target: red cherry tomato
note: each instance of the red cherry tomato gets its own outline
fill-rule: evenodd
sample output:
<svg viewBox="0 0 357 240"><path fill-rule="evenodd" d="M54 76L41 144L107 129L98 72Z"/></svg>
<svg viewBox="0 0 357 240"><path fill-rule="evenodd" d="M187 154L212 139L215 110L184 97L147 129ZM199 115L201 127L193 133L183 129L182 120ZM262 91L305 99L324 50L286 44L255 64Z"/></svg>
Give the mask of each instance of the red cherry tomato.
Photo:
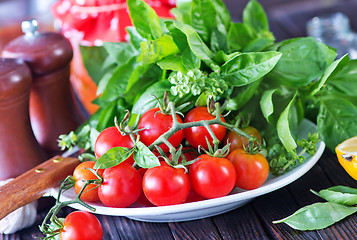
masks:
<svg viewBox="0 0 357 240"><path fill-rule="evenodd" d="M86 180L92 180L97 179L99 178L93 174L89 169L93 169L95 162L91 161L86 161L88 162L83 162L76 167L73 173L73 177L74 177L76 181L74 187L76 194L78 194L84 185ZM81 196L82 201L95 202L99 201L98 192L98 188L96 184L89 184L84 190ZM101 176L103 175L104 169L99 169L98 168L97 173Z"/></svg>
<svg viewBox="0 0 357 240"><path fill-rule="evenodd" d="M236 186L240 188L248 190L255 189L261 186L266 180L269 174L269 165L265 157L259 153L255 154L248 154L245 150L241 149L236 149L230 153L227 157L233 164L237 173Z"/></svg>
<svg viewBox="0 0 357 240"><path fill-rule="evenodd" d="M188 142L192 147L197 148L201 146L205 149L209 148L207 144L206 137L207 137L212 147L213 145L213 140L206 128L201 126L196 126L198 127L193 127L184 129L185 137ZM215 118L214 116L209 113L206 107L197 107L189 111L186 116L184 122L192 122L204 120L211 120ZM222 141L226 133L226 128L217 124L215 124L210 126L213 132L219 141ZM221 121L225 122L225 118L221 117Z"/></svg>
<svg viewBox="0 0 357 240"><path fill-rule="evenodd" d="M161 166L154 167L147 170L143 178L143 190L147 198L152 203L157 206L161 206L179 204L184 202L187 198L190 192L191 185L189 177L183 168L176 169L166 164L162 163Z"/></svg>
<svg viewBox="0 0 357 240"><path fill-rule="evenodd" d="M141 192L142 188L142 179L139 173L133 166L126 163L122 163L113 167L106 169L103 174L103 182L100 186L98 190L98 195L101 202L105 205L109 207L127 207L134 203L138 198Z"/></svg>
<svg viewBox="0 0 357 240"><path fill-rule="evenodd" d="M249 142L248 138L245 137L240 135L233 131L228 131L223 141L224 145L225 144L228 142L230 143L230 151L232 151L236 149L243 149L243 146L246 146ZM261 144L262 142L262 138L260 132L255 128L251 126L250 126L240 129L247 134L251 136L256 137L258 140L259 141L254 143L256 144Z"/></svg>
<svg viewBox="0 0 357 240"><path fill-rule="evenodd" d="M149 146L159 137L173 127L173 120L171 115L163 114L159 108L153 108L144 113L140 119L138 125L138 129L144 129L139 132L140 137L140 141L142 141L145 145ZM182 141L184 136L184 131L180 130L170 137L168 141L174 146L172 147L178 147ZM164 152L168 152L170 150L166 144L162 144L159 146ZM182 123L182 119L176 114L176 117L179 123Z"/></svg>
<svg viewBox="0 0 357 240"><path fill-rule="evenodd" d="M103 236L103 232L102 227L98 219L92 214L88 212L82 211L74 211L67 216L64 221L63 225L63 229L61 230L60 237L61 240L101 240Z"/></svg>
<svg viewBox="0 0 357 240"><path fill-rule="evenodd" d="M206 198L215 198L225 196L233 190L236 180L236 172L233 165L230 161L224 158L213 157L205 154L200 156L199 156L197 161L191 165L189 169L189 173L193 189L200 195Z"/></svg>
<svg viewBox="0 0 357 240"><path fill-rule="evenodd" d="M101 132L97 138L95 143L94 150L96 157L99 158L110 149L116 147L125 147L131 149L134 145L134 144L129 135L122 135L120 131L115 127L110 127L105 129ZM134 161L132 154L129 158L124 161L125 162L132 165Z"/></svg>

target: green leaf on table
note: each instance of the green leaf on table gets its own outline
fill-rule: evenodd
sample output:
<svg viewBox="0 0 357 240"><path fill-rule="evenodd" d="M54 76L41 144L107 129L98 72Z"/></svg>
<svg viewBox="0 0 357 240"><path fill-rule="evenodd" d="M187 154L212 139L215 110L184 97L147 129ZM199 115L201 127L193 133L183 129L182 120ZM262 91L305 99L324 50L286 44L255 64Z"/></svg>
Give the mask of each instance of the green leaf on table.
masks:
<svg viewBox="0 0 357 240"><path fill-rule="evenodd" d="M297 93L296 93L288 105L282 113L279 118L277 124L277 131L279 138L287 151L290 152L294 150L297 146L293 136L292 135L291 126L290 116L289 116L291 112L291 107L295 100Z"/></svg>
<svg viewBox="0 0 357 240"><path fill-rule="evenodd" d="M177 54L180 51L170 35L163 35L163 36L154 40L144 41L146 42L141 42L140 46L141 48L141 54L138 59L143 64L150 64L160 60L163 58L168 56Z"/></svg>
<svg viewBox="0 0 357 240"><path fill-rule="evenodd" d="M357 207L349 207L335 203L331 202L324 203L315 203L311 205L306 206L300 209L290 216L286 218L277 221L273 221L274 224L279 223L285 223L291 227L295 229L302 230L314 230L323 229L328 227L352 214L357 213Z"/></svg>
<svg viewBox="0 0 357 240"><path fill-rule="evenodd" d="M221 72L225 79L233 86L243 86L253 82L259 79L270 72L276 65L281 57L281 53L273 51L266 52L262 52L242 53L237 55L233 58L224 64L221 68Z"/></svg>
<svg viewBox="0 0 357 240"><path fill-rule="evenodd" d="M357 135L357 126L355 122L357 118L357 107L349 101L343 97L338 97L331 95L329 95L320 99L321 104L317 118L317 123L318 129L320 136L330 150L333 151L338 144L347 139L353 137Z"/></svg>
<svg viewBox="0 0 357 240"><path fill-rule="evenodd" d="M159 18L154 9L151 8L147 3L142 0L128 0L127 2L131 20L137 31L143 38L150 39L156 39L161 37L163 33L161 27Z"/></svg>
<svg viewBox="0 0 357 240"><path fill-rule="evenodd" d="M102 169L106 169L117 165L121 163L131 156L134 152L134 148L128 149L130 148L120 147L115 147L110 149L98 159L94 166L95 169L99 168Z"/></svg>
<svg viewBox="0 0 357 240"><path fill-rule="evenodd" d="M303 38L290 39L278 44L277 51L281 52L282 56L278 63L268 76L279 84L295 88L298 88L304 86L321 77L324 73L326 69L334 60L336 56L336 51L324 44L311 37Z"/></svg>
<svg viewBox="0 0 357 240"><path fill-rule="evenodd" d="M329 202L339 203L338 204L350 206L357 205L357 189L345 186L335 186L330 188L322 190L318 192L312 191L313 193Z"/></svg>
<svg viewBox="0 0 357 240"><path fill-rule="evenodd" d="M160 162L158 158L154 155L152 151L150 151L146 145L139 141L136 144L136 148L134 152L134 159L136 163L139 167L146 168L151 168L156 166L160 166Z"/></svg>

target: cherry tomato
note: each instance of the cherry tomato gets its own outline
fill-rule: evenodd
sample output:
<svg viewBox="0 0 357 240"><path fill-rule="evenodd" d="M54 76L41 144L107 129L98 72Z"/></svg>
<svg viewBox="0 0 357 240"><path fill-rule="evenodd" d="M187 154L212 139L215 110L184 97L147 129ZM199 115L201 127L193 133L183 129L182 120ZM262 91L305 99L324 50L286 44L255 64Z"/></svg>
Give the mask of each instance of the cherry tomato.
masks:
<svg viewBox="0 0 357 240"><path fill-rule="evenodd" d="M200 195L206 198L215 198L225 196L233 190L236 180L236 173L235 169L233 165L230 161L224 158L213 157L205 154L200 156L199 156L197 161L191 165L189 169L189 173L193 189Z"/></svg>
<svg viewBox="0 0 357 240"><path fill-rule="evenodd" d="M183 168L176 169L162 162L161 166L154 167L147 170L143 178L143 190L147 198L152 203L157 206L161 206L179 204L184 202L187 198L190 192L191 185L189 177Z"/></svg>
<svg viewBox="0 0 357 240"><path fill-rule="evenodd" d="M115 127L110 127L105 129L101 132L97 138L95 143L94 150L96 157L99 158L110 149L116 147L122 147L131 148L135 145L134 144L129 135L122 135L122 133ZM134 161L132 154L129 158L124 161L125 162L132 165Z"/></svg>
<svg viewBox="0 0 357 240"><path fill-rule="evenodd" d="M237 173L236 186L243 189L250 190L255 189L261 186L266 180L269 174L269 165L265 157L259 153L255 154L248 154L245 150L241 149L236 149L230 153L227 157L233 164Z"/></svg>
<svg viewBox="0 0 357 240"><path fill-rule="evenodd" d="M206 137L207 137L212 147L213 145L213 140L206 128L201 126L196 126L198 127L193 127L184 129L185 137L189 144L195 148L198 148L199 145L206 149L208 148ZM198 121L205 120L211 120L215 118L214 116L209 113L206 107L196 107L188 112L185 118L185 123ZM215 124L210 126L213 132L219 141L222 141L226 133L226 128L217 124ZM225 122L225 118L221 117L221 121Z"/></svg>
<svg viewBox="0 0 357 240"><path fill-rule="evenodd" d="M82 211L73 211L65 218L63 228L60 234L60 239L63 240L101 240L103 236L103 230L101 225L98 219L92 214L88 212Z"/></svg>
<svg viewBox="0 0 357 240"><path fill-rule="evenodd" d="M126 163L122 163L115 166L104 170L103 177L103 182L100 186L98 190L98 195L101 202L105 205L109 207L127 207L134 203L138 198L141 192L142 188L142 179L139 173L133 166Z"/></svg>
<svg viewBox="0 0 357 240"><path fill-rule="evenodd" d="M78 165L75 169L73 173L73 177L74 177L76 181L74 187L76 194L78 194L84 185L86 180L92 180L97 179L99 178L93 174L89 169L93 169L95 162L91 161L86 161L88 162L83 162ZM82 201L95 202L99 201L98 192L98 188L96 184L89 184L84 190L81 196ZM104 169L99 169L98 168L97 173L101 176L103 175Z"/></svg>
<svg viewBox="0 0 357 240"><path fill-rule="evenodd" d="M240 135L233 131L228 131L223 141L223 142L225 145L228 141L230 144L230 151L232 151L236 149L243 149L243 146L247 145L249 142L248 138L245 137ZM259 142L254 142L257 144L261 144L262 142L262 138L260 132L255 128L251 126L250 126L240 129L247 134L249 135L257 138Z"/></svg>
<svg viewBox="0 0 357 240"><path fill-rule="evenodd" d="M159 137L173 127L173 120L171 115L163 114L159 108L153 108L144 113L140 119L138 125L138 129L144 129L139 132L140 137L140 141L142 141L145 145L149 146ZM169 138L169 142L174 146L172 147L178 147L182 141L185 133L181 130ZM169 147L165 144L161 144L159 147L165 152L169 152ZM182 123L182 119L176 114L176 117L179 123Z"/></svg>

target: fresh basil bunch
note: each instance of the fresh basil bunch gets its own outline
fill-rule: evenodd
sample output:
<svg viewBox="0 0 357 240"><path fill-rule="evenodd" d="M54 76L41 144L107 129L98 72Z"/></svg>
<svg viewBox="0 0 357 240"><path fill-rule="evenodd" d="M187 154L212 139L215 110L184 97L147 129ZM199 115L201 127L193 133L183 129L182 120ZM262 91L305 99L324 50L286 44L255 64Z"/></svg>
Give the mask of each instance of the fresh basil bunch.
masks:
<svg viewBox="0 0 357 240"><path fill-rule="evenodd" d="M355 69L357 63L346 55L336 61L336 50L310 37L289 39L276 43L273 33L269 29L268 21L263 8L256 0L250 0L242 14L242 22L233 22L228 10L221 0L177 0L177 8L171 9L175 19L160 19L152 8L142 0L127 0L130 16L134 26L126 28L131 39L127 42L106 43L101 47L81 47L84 63L90 75L98 85L98 97L94 102L101 107L86 123L93 129L100 131L112 125L115 116L121 120L127 108L132 112L132 124L139 115L158 104L153 95L160 99L166 90L171 92L170 99L179 105L188 101L199 105L205 104L208 97L213 96L216 101L225 102L233 117L242 114L251 116L251 124L257 127L262 133L267 142L268 158L275 163L270 165L274 174L281 174L302 162L296 151L297 147L296 130L302 119L307 118L317 123L319 136L332 151L339 142L357 134L357 125L353 124L357 116L357 86L354 82L357 77ZM86 127L87 134L81 134L79 129L77 138L86 137L86 141L93 141Z"/></svg>

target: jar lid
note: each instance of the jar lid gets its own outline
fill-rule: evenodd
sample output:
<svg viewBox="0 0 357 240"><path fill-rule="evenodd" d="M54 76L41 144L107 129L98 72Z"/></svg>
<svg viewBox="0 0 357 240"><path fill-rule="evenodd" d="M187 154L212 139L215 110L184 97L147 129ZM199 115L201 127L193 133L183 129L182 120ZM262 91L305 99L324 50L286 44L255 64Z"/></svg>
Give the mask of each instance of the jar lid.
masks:
<svg viewBox="0 0 357 240"><path fill-rule="evenodd" d="M41 75L53 72L66 66L71 61L73 54L72 48L70 43L62 34L54 32L45 32L41 33L37 32L37 23L34 19L30 21L24 21L22 24L22 29L25 34L11 41L4 47L2 56L8 58L16 58L21 59L27 63L35 75Z"/></svg>
<svg viewBox="0 0 357 240"><path fill-rule="evenodd" d="M30 91L31 81L32 81L31 72L29 68L25 63L21 61L16 59L12 59L0 58L0 101L12 98L29 92Z"/></svg>

